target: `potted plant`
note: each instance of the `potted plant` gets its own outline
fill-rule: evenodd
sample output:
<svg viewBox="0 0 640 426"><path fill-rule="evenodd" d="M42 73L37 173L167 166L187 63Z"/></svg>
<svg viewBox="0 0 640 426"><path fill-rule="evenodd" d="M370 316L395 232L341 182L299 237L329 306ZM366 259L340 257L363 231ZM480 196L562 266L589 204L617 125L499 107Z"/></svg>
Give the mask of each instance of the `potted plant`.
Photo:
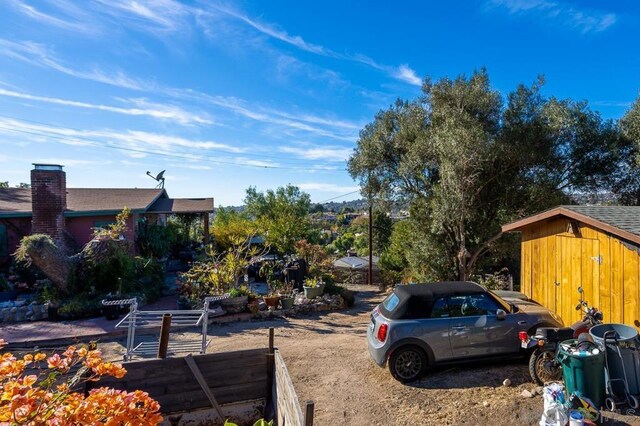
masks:
<svg viewBox="0 0 640 426"><path fill-rule="evenodd" d="M312 277L308 277L310 278L305 279L303 287L305 297L308 299L312 299L321 296L324 290L324 285L319 279Z"/></svg>
<svg viewBox="0 0 640 426"><path fill-rule="evenodd" d="M254 315L254 316L258 314L259 310L260 310L259 299L257 295L253 293L250 293L248 297L248 303L247 307L248 307L250 313Z"/></svg>
<svg viewBox="0 0 640 426"><path fill-rule="evenodd" d="M278 293L278 291L281 286L281 284L276 273L276 264L273 262L265 262L260 269L260 275L265 276L269 290L269 293L262 298L270 310L274 310L278 305L280 300L280 296Z"/></svg>
<svg viewBox="0 0 640 426"><path fill-rule="evenodd" d="M189 299L186 295L180 295L177 300L177 309L180 310L190 310L191 308L191 303Z"/></svg>
<svg viewBox="0 0 640 426"><path fill-rule="evenodd" d="M249 292L247 286L243 286L235 287L231 288L228 293L230 297L221 301L221 306L229 313L239 313L245 311L248 303L248 298Z"/></svg>
<svg viewBox="0 0 640 426"><path fill-rule="evenodd" d="M294 304L293 289L293 283L288 282L283 285L281 290L279 294L280 298L280 304L283 310L288 310L292 309Z"/></svg>

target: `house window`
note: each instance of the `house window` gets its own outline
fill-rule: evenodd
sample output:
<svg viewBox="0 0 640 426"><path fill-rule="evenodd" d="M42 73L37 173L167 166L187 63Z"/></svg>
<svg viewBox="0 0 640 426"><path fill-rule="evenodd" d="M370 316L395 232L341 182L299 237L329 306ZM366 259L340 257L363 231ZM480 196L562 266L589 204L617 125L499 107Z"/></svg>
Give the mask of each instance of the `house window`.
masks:
<svg viewBox="0 0 640 426"><path fill-rule="evenodd" d="M2 224L0 224L0 257L4 257L8 255L8 240L7 229L6 225Z"/></svg>

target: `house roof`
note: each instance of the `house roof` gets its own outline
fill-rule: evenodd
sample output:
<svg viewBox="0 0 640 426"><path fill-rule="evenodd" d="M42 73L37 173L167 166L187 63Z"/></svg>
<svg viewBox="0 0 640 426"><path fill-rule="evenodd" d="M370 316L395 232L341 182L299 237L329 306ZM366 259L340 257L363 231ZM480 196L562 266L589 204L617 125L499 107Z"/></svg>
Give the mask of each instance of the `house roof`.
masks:
<svg viewBox="0 0 640 426"><path fill-rule="evenodd" d="M73 215L73 213L88 212L120 211L125 207L129 208L133 211L145 211L160 197L164 195L166 198L166 191L162 189L115 188L67 188L67 213Z"/></svg>
<svg viewBox="0 0 640 426"><path fill-rule="evenodd" d="M574 205L563 205L522 219L509 224L503 225L502 232L511 232L518 231L522 228L529 225L558 216L562 216L579 221L603 230L624 239L640 244L640 206L596 206Z"/></svg>
<svg viewBox="0 0 640 426"><path fill-rule="evenodd" d="M160 198L147 210L150 213L194 213L213 212L214 208L213 203L213 198L179 198L175 199L169 198Z"/></svg>
<svg viewBox="0 0 640 426"><path fill-rule="evenodd" d="M213 212L213 198L191 199L170 199L164 189L133 188L67 188L67 207L66 216L74 216L108 214L114 214L121 211L125 206L129 208L134 212L169 213ZM0 193L0 217L8 217L31 216L32 205L31 188L1 188Z"/></svg>
<svg viewBox="0 0 640 426"><path fill-rule="evenodd" d="M31 188L0 188L0 214L6 213L19 215L22 214L31 215Z"/></svg>

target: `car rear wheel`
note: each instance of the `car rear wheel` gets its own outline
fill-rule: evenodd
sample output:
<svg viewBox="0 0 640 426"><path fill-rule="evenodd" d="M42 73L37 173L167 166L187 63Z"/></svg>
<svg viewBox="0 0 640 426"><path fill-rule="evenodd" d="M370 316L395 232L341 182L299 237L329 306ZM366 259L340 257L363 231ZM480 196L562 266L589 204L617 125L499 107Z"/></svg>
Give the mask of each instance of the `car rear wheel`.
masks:
<svg viewBox="0 0 640 426"><path fill-rule="evenodd" d="M422 375L426 368L427 364L427 359L423 351L419 348L415 346L406 346L398 349L393 352L389 360L389 368L392 375L398 381L405 383L415 381Z"/></svg>

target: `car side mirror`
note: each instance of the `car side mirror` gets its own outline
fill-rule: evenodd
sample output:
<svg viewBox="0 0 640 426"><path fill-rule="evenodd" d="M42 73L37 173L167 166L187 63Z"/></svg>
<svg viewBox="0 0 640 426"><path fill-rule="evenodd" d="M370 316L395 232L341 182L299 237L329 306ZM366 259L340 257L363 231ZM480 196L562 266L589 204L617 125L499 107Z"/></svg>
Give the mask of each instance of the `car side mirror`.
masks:
<svg viewBox="0 0 640 426"><path fill-rule="evenodd" d="M502 309L498 309L496 312L496 319L499 320L505 320L507 315L506 311L505 311Z"/></svg>

